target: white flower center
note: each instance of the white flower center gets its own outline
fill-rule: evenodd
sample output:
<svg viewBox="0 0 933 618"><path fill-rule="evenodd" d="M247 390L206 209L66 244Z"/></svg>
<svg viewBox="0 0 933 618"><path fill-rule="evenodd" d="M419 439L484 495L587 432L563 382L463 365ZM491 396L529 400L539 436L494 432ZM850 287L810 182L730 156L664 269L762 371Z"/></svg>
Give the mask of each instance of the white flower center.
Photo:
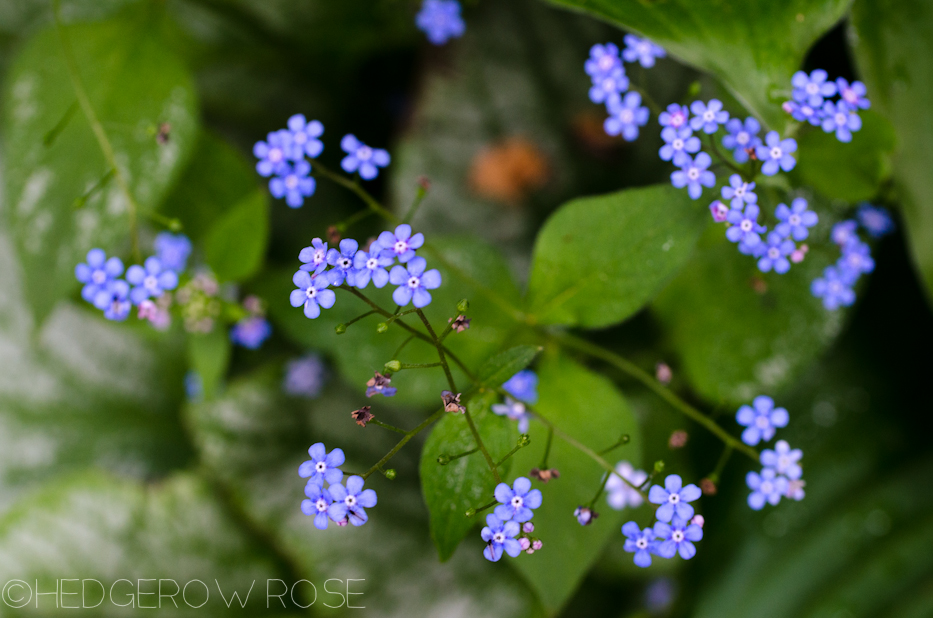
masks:
<svg viewBox="0 0 933 618"><path fill-rule="evenodd" d="M847 118L846 114L842 113L837 113L834 117L835 123L840 126L843 126L847 124Z"/></svg>
<svg viewBox="0 0 933 618"><path fill-rule="evenodd" d="M296 144L302 145L307 142L308 137L306 133L302 132L294 133L293 139Z"/></svg>
<svg viewBox="0 0 933 618"><path fill-rule="evenodd" d="M497 532L493 537L493 542L496 544L500 544L504 543L505 539L505 535L501 532Z"/></svg>
<svg viewBox="0 0 933 618"><path fill-rule="evenodd" d="M780 255L780 250L777 248L773 247L768 249L768 257L773 260L777 259Z"/></svg>
<svg viewBox="0 0 933 618"><path fill-rule="evenodd" d="M788 223L792 225L793 226L797 226L801 223L801 219L800 215L796 214L791 214L789 218L788 219Z"/></svg>
<svg viewBox="0 0 933 618"><path fill-rule="evenodd" d="M324 262L326 258L326 252L322 249L318 249L320 250L315 251L313 258L313 262L316 266Z"/></svg>
<svg viewBox="0 0 933 618"><path fill-rule="evenodd" d="M677 112L671 116L671 125L675 127L675 128L680 126L684 124L686 120L686 116L681 112Z"/></svg>
<svg viewBox="0 0 933 618"><path fill-rule="evenodd" d="M407 283L408 287L412 289L417 289L420 285L420 278L418 277L413 276L411 277L410 277Z"/></svg>
<svg viewBox="0 0 933 618"><path fill-rule="evenodd" d="M857 102L858 96L855 91L850 88L844 89L841 97L848 102L853 103Z"/></svg>
<svg viewBox="0 0 933 618"><path fill-rule="evenodd" d="M790 457L783 455L778 457L778 464L777 466L779 470L784 470L788 468L791 464Z"/></svg>
<svg viewBox="0 0 933 618"><path fill-rule="evenodd" d="M672 533L671 539L677 543L683 542L684 538L684 531L680 530L673 530Z"/></svg>
<svg viewBox="0 0 933 618"><path fill-rule="evenodd" d="M770 423L767 417L763 415L759 415L756 419L755 423L758 428L763 429L769 427Z"/></svg>
<svg viewBox="0 0 933 618"><path fill-rule="evenodd" d="M766 495L771 495L774 491L774 487L772 481L763 481L760 486L759 491Z"/></svg>
<svg viewBox="0 0 933 618"><path fill-rule="evenodd" d="M396 254L400 254L404 253L409 250L408 243L402 240L398 240L394 245L394 250Z"/></svg>
<svg viewBox="0 0 933 618"><path fill-rule="evenodd" d="M734 195L739 198L743 197L746 191L746 185L744 184L734 189L736 190L735 191Z"/></svg>
<svg viewBox="0 0 933 618"><path fill-rule="evenodd" d="M305 290L306 295L308 299L313 299L315 298L317 293L317 289L315 287L311 286ZM321 465L323 464L319 464L317 465Z"/></svg>
<svg viewBox="0 0 933 618"><path fill-rule="evenodd" d="M610 77L603 80L603 89L608 92L615 91L616 89L616 83L614 79Z"/></svg>
<svg viewBox="0 0 933 618"><path fill-rule="evenodd" d="M740 223L740 229L744 232L750 232L753 226L752 221L748 219L743 219Z"/></svg>
<svg viewBox="0 0 933 618"><path fill-rule="evenodd" d="M358 149L356 154L357 158L361 160L361 161L365 161L369 160L372 156L373 152L371 148L367 146L363 146Z"/></svg>
<svg viewBox="0 0 933 618"><path fill-rule="evenodd" d="M352 495L347 495L344 501L347 506L349 507L353 507L356 505L357 501L356 496Z"/></svg>
<svg viewBox="0 0 933 618"><path fill-rule="evenodd" d="M326 463L324 461L320 461L315 464L315 470L318 472L322 473L326 471L327 467Z"/></svg>
<svg viewBox="0 0 933 618"><path fill-rule="evenodd" d="M680 138L677 138L673 140L672 145L673 149L678 150L682 150L684 147L684 140Z"/></svg>
<svg viewBox="0 0 933 618"><path fill-rule="evenodd" d="M626 109L621 112L619 117L621 122L624 124L628 124L632 123L634 119L634 115L631 109Z"/></svg>
<svg viewBox="0 0 933 618"><path fill-rule="evenodd" d="M669 496L668 501L672 504L676 504L679 502L680 498L679 493L671 493Z"/></svg>
<svg viewBox="0 0 933 618"><path fill-rule="evenodd" d="M369 258L366 263L366 267L371 270L377 269L378 265L378 260L375 258Z"/></svg>
<svg viewBox="0 0 933 618"><path fill-rule="evenodd" d="M748 143L750 139L750 134L744 131L740 131L736 136L736 142L741 145L744 145Z"/></svg>
<svg viewBox="0 0 933 618"><path fill-rule="evenodd" d="M279 148L271 148L268 154L268 157L271 162L280 162L283 158L283 151Z"/></svg>
<svg viewBox="0 0 933 618"><path fill-rule="evenodd" d="M614 58L608 54L605 54L599 59L598 64L599 68L603 70L608 70L612 68L614 64Z"/></svg>
<svg viewBox="0 0 933 618"><path fill-rule="evenodd" d="M818 94L820 89L819 85L811 82L812 83L808 83L805 89L808 94L813 95Z"/></svg>
<svg viewBox="0 0 933 618"><path fill-rule="evenodd" d="M107 281L107 275L105 271L98 269L99 270L94 270L91 276L91 279L94 284L100 285Z"/></svg>
<svg viewBox="0 0 933 618"><path fill-rule="evenodd" d="M707 122L713 122L715 119L716 114L714 111L710 110L706 110L703 115L703 119Z"/></svg>
<svg viewBox="0 0 933 618"><path fill-rule="evenodd" d="M647 538L646 540L643 536L636 541L636 547L640 549L644 549L647 547L648 543Z"/></svg>
<svg viewBox="0 0 933 618"><path fill-rule="evenodd" d="M145 278L143 283L144 287L150 290L154 290L158 288L158 279L154 276L150 275Z"/></svg>
<svg viewBox="0 0 933 618"><path fill-rule="evenodd" d="M690 180L696 180L700 177L700 172L699 168L692 167L688 169L687 175Z"/></svg>
<svg viewBox="0 0 933 618"><path fill-rule="evenodd" d="M349 258L345 257L343 257L338 261L338 265L341 269L345 270L351 267L352 262Z"/></svg>
<svg viewBox="0 0 933 618"><path fill-rule="evenodd" d="M318 512L324 512L328 510L328 506L327 502L323 498L319 498L315 504Z"/></svg>
<svg viewBox="0 0 933 618"><path fill-rule="evenodd" d="M285 177L284 183L287 188L292 190L298 187L299 181L298 176L291 174Z"/></svg>
<svg viewBox="0 0 933 618"><path fill-rule="evenodd" d="M776 147L772 147L770 154L772 159L778 159L782 158L783 154L783 152L782 148L775 146Z"/></svg>
<svg viewBox="0 0 933 618"><path fill-rule="evenodd" d="M523 504L523 498L519 496L514 496L511 500L511 504L514 508L519 509L517 508L522 508Z"/></svg>

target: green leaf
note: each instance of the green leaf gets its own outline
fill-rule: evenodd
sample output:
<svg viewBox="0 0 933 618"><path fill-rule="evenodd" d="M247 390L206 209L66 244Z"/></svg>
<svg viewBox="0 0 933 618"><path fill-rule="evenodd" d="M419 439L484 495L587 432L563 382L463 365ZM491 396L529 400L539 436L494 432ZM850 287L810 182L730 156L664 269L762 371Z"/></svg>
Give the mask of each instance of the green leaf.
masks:
<svg viewBox="0 0 933 618"><path fill-rule="evenodd" d="M726 240L721 226L715 226L706 234L689 266L666 288L652 307L664 327L670 344L679 356L682 371L694 389L710 401L731 404L745 402L762 392L773 393L799 376L835 338L842 328L847 310L829 311L810 292L810 283L838 258L835 247L813 247L801 264L794 264L789 272L783 275L759 273L753 258L739 254L734 245ZM822 222L810 231L813 238L827 237L830 224L821 210ZM762 285L767 289L763 294L754 288Z"/></svg>
<svg viewBox="0 0 933 618"><path fill-rule="evenodd" d="M57 300L72 293L79 285L74 276L74 267L92 247L101 247L113 254L129 246L132 214L129 201L115 178L107 178L109 168L90 125L77 104L57 33L48 29L33 37L12 63L5 87L2 123L7 167L8 218L24 270L27 299L39 319L49 314ZM197 113L193 81L188 71L159 38L157 26L145 11L131 18L65 27L84 86L114 153L115 160L138 205L145 212L156 208L183 167L193 147L197 126ZM155 136L163 122L171 127L170 139L162 145ZM89 194L83 206L75 208L76 199Z"/></svg>
<svg viewBox="0 0 933 618"><path fill-rule="evenodd" d="M540 322L599 328L621 322L641 309L687 261L708 217L703 206L687 196L686 192L665 185L623 191L603 196L578 199L565 205L548 219L536 239L528 294L530 309Z"/></svg>
<svg viewBox="0 0 933 618"><path fill-rule="evenodd" d="M269 196L265 190L257 190L239 202L220 218L215 221L207 233L204 241L206 262L221 281L241 281L249 278L261 268L264 258L269 235Z"/></svg>
<svg viewBox="0 0 933 618"><path fill-rule="evenodd" d="M673 0L665 2L647 2L643 0L549 0L556 4L583 11L649 38L682 60L716 75L749 110L773 128L780 128L786 120L779 103L787 97L777 92L790 90L790 77L800 66L811 45L843 17L852 0L719 0L711 2L693 2L686 0Z"/></svg>
<svg viewBox="0 0 933 618"><path fill-rule="evenodd" d="M431 536L443 562L450 558L461 541L484 516L465 517L466 510L479 507L491 501L496 484L484 456L479 451L457 459L446 465L440 465L437 460L440 456L453 456L476 448L476 443L463 414L448 414L437 423L426 442L421 455L420 470L422 493L429 510ZM499 399L492 391L472 398L467 405L485 446L494 460L498 461L515 446L518 435L514 422L493 413L489 407ZM499 469L500 475L506 476L513 462L510 458Z"/></svg>
<svg viewBox="0 0 933 618"><path fill-rule="evenodd" d="M856 58L868 88L868 94L877 109L893 123L899 141L894 163L894 174L911 254L926 288L928 301L933 303L933 177L930 173L929 163L933 158L933 144L929 138L933 133L933 117L929 112L929 102L933 96L933 42L928 35L933 25L933 6L921 0L902 0L898 2L879 0L858 0L853 6L852 23L856 36L852 38Z"/></svg>
<svg viewBox="0 0 933 618"><path fill-rule="evenodd" d="M517 373L530 365L542 348L538 346L521 345L511 348L493 357L483 364L477 372L477 379L484 385L495 388L500 386Z"/></svg>
<svg viewBox="0 0 933 618"><path fill-rule="evenodd" d="M624 513L610 510L604 503L595 505L600 517L590 526L582 527L572 514L577 506L589 504L597 490L604 471L597 463L555 435L547 465L560 471L560 478L538 486L543 495L543 503L534 516L535 534L541 533L545 549L531 556L522 555L511 564L524 575L549 614L555 614L564 606L599 556L604 545L614 535L619 535ZM638 466L641 458L641 443L639 427L625 399L609 380L565 357L544 357L539 368L539 402L535 409L562 431L596 451L610 447L624 434L630 435L630 443L606 456L611 463L624 459ZM527 476L532 468L540 466L547 438L547 428L534 418L530 425L531 444L514 455L514 476Z"/></svg>
<svg viewBox="0 0 933 618"><path fill-rule="evenodd" d="M798 140L799 164L792 173L799 184L809 185L828 198L839 199L853 203L870 199L878 195L883 183L889 178L891 171L890 157L895 145L894 129L887 120L876 112L870 110L861 112L863 128L854 134L852 143L841 143L833 133L827 133L816 127L804 127L804 133Z"/></svg>
<svg viewBox="0 0 933 618"><path fill-rule="evenodd" d="M203 395L205 399L212 399L220 389L230 361L231 351L231 343L225 328L216 328L208 334L189 334L187 338L187 350L190 367L200 376L203 387Z"/></svg>

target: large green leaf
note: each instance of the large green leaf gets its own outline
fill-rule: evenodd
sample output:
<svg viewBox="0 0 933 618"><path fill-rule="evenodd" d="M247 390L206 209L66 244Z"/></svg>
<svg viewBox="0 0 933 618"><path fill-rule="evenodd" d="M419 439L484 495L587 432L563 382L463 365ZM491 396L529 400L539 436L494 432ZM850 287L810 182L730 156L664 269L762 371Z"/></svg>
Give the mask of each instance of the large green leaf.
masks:
<svg viewBox="0 0 933 618"><path fill-rule="evenodd" d="M496 484L484 456L479 452L459 458L446 465L439 465L437 457L457 455L476 448L476 443L464 416L460 414L448 414L439 421L432 431L423 449L420 464L420 474L423 494L430 513L431 535L442 561L449 559L461 541L482 517L465 517L467 509L478 507L490 501ZM518 434L513 421L493 414L489 408L498 399L492 391L471 398L467 405L485 446L495 461L499 460L515 445ZM498 470L502 476L507 475L512 463L511 458Z"/></svg>
<svg viewBox="0 0 933 618"><path fill-rule="evenodd" d="M922 0L858 0L853 7L852 24L856 35L852 39L858 63L868 87L868 94L878 110L885 114L895 126L899 142L894 164L894 171L912 257L926 286L927 298L933 302L933 178L929 169L933 154L933 143L928 137L933 134L933 117L929 112L929 102L933 93L933 45L929 33L933 25L933 6Z"/></svg>
<svg viewBox="0 0 933 618"><path fill-rule="evenodd" d="M91 248L101 247L113 254L128 246L132 219L130 203L115 178L105 178L110 169L90 125L77 103L57 33L48 29L32 38L13 63L4 90L3 123L7 169L8 218L25 273L26 294L37 316L47 316L56 301L77 289L73 268ZM193 82L186 68L160 40L155 23L146 12L132 18L65 27L81 78L114 154L119 171L143 212L155 209L189 156L196 132L197 114ZM170 126L170 138L161 144L155 135L163 122ZM90 192L84 205L76 209L75 200Z"/></svg>
<svg viewBox="0 0 933 618"><path fill-rule="evenodd" d="M597 490L604 471L598 464L568 443L555 436L547 464L560 472L560 478L540 487L544 501L534 515L535 535L540 536L544 544L542 551L530 556L522 554L512 563L526 578L549 613L554 614L567 602L612 535L619 535L623 514L605 507L604 503L595 505L600 516L591 526L581 527L573 514L576 507L589 504ZM612 445L624 434L630 435L630 443L612 454L638 465L641 457L640 429L625 399L609 380L566 358L546 356L539 368L539 402L535 409L561 430L597 452ZM530 428L531 444L514 455L513 477L528 476L530 469L540 466L547 438L547 428L537 420L532 420Z"/></svg>
<svg viewBox="0 0 933 618"><path fill-rule="evenodd" d="M565 205L548 219L537 238L528 293L530 310L540 322L574 325L596 328L621 322L642 308L687 261L708 217L704 207L688 197L684 191L666 185L622 191L608 195L575 200Z"/></svg>
<svg viewBox="0 0 933 618"><path fill-rule="evenodd" d="M266 190L257 190L236 204L213 223L204 240L206 261L221 281L233 281L247 279L256 273L263 263L269 234L269 196Z"/></svg>
<svg viewBox="0 0 933 618"><path fill-rule="evenodd" d="M777 130L783 125L785 117L780 107L783 95L777 92L789 90L791 76L800 66L810 46L845 14L852 0L720 0L701 2L682 0L651 2L643 0L549 0L556 4L584 11L650 38L684 61L715 74L749 110Z"/></svg>

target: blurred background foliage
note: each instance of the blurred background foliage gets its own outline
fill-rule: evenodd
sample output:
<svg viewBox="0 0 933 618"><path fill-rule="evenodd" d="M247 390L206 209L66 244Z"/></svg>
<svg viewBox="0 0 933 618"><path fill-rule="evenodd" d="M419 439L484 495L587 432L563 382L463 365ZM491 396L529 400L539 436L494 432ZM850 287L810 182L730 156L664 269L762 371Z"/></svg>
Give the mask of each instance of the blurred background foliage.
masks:
<svg viewBox="0 0 933 618"><path fill-rule="evenodd" d="M274 333L260 351L231 350L223 333L204 338L105 321L81 302L71 269L92 245L128 256L132 218L115 182L93 191L108 165L74 99L46 0L0 0L0 69L3 81L0 285L0 580L66 577L212 579L245 590L253 579L365 578L364 611L381 616L482 616L919 617L933 614L932 461L927 437L929 350L933 344L933 204L930 101L933 12L922 0L823 0L642 3L635 0L560 0L562 8L531 0L467 1L465 37L442 48L430 46L412 24L418 3L407 0L62 0L62 12L85 83L141 208L180 218L201 262L268 302ZM423 444L461 431L448 419L393 460L398 479L373 478L380 502L365 527L317 532L298 509L303 483L294 472L312 441L345 448L350 470L364 469L393 445L392 435L360 430L345 417L362 403L362 383L400 344L399 333L375 336L376 318L364 320L338 339L332 328L363 310L349 298L311 322L285 303L297 251L360 208L352 194L324 181L301 210L270 201L252 165L251 145L299 111L325 124L323 163L336 167L339 137L348 132L392 152L393 164L370 188L398 212L405 212L423 175L432 187L414 222L454 265L427 314L442 323L462 296L472 299L473 328L450 342L471 368L514 344L540 343L541 406L578 438L590 443L627 430L634 438L621 457L647 469L658 459L691 480L714 469L721 445L627 376L547 342L475 290L482 284L552 324L593 329L587 336L650 370L661 360L673 367L673 390L713 414L730 431L735 405L766 391L792 412L786 439L806 452L807 499L755 514L745 504L747 462L733 458L715 496L701 500L707 525L697 558L636 569L622 549L621 515L604 506L595 525L581 529L569 513L593 494L600 470L562 446L553 453L564 478L548 486L537 523L546 545L540 553L493 565L482 559L479 536L437 518L435 493L419 453ZM592 43L622 40L618 25L647 34L674 56L631 76L662 103L720 96L736 114L744 102L770 124L782 122L774 92L800 66L866 81L874 106L850 146L811 133L801 139L800 164L791 179L820 212L819 239L863 198L897 209L899 231L876 247L877 269L860 289L852 310L828 313L808 294L809 280L835 257L817 247L787 277L759 276L706 222L706 206L664 188L670 169L658 159L654 119L634 144L605 136L599 107L589 103L582 64ZM399 375L400 396L380 404L380 418L407 427L435 403L443 381L427 371ZM335 374L322 395L309 403L282 394L283 363L311 349L324 353ZM616 266L607 283L548 313L563 279L591 261L589 241L598 234ZM513 477L539 461L543 428L533 423L531 446L513 461ZM182 377L191 366L205 377L205 401L185 401ZM639 240L656 234L678 239L675 251L654 257ZM349 234L362 240L381 231L381 223L366 219ZM689 448L672 451L667 440L675 429L689 432ZM318 602L309 610L285 608L276 613L339 615ZM430 361L431 348L414 343L405 361ZM160 121L171 125L168 144L155 140ZM514 432L489 416L482 430ZM247 612L270 614L254 596ZM158 228L143 222L144 245Z"/></svg>

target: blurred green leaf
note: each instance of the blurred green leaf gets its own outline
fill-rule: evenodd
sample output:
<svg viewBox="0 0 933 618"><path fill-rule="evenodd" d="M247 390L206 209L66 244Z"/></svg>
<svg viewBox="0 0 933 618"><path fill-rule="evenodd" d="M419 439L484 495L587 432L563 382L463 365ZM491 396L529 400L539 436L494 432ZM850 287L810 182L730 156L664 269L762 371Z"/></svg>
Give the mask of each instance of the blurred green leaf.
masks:
<svg viewBox="0 0 933 618"><path fill-rule="evenodd" d="M483 364L477 372L477 378L482 384L496 389L517 373L529 366L542 348L535 346L522 345L511 348L493 357Z"/></svg>
<svg viewBox="0 0 933 618"><path fill-rule="evenodd" d="M545 547L533 555L520 555L512 564L526 579L550 614L555 614L564 606L599 556L603 547L612 535L619 535L623 514L607 508L602 500L595 507L601 516L590 525L582 527L573 515L576 507L590 504L605 473L596 462L555 435L547 464L560 472L560 478L538 486L543 495L543 503L534 516L535 536L540 535ZM566 358L546 355L539 367L539 402L535 409L562 431L596 451L610 447L624 434L630 435L630 443L610 454L610 462L625 458L637 466L641 458L640 430L625 399L609 380ZM514 455L513 477L528 476L530 470L541 465L547 437L547 427L532 418L530 429L531 444Z"/></svg>
<svg viewBox="0 0 933 618"><path fill-rule="evenodd" d="M248 279L262 267L269 236L269 194L264 190L257 190L236 204L213 223L204 240L205 254L206 261L220 281L239 281Z"/></svg>
<svg viewBox="0 0 933 618"><path fill-rule="evenodd" d="M853 6L851 25L855 34L852 38L856 58L868 88L868 94L877 109L893 123L899 141L894 163L894 174L905 223L905 230L913 260L926 286L927 300L933 304L933 177L930 173L930 162L933 158L933 117L929 112L929 102L933 93L933 45L929 33L933 27L933 6L921 0L858 0Z"/></svg>
<svg viewBox="0 0 933 618"><path fill-rule="evenodd" d="M217 394L220 389L230 361L231 351L231 343L226 329L221 326L206 334L195 333L187 335L187 351L190 368L200 376L202 382L204 398L210 400Z"/></svg>
<svg viewBox="0 0 933 618"><path fill-rule="evenodd" d="M705 208L687 196L687 192L665 185L622 191L608 195L575 200L565 205L548 219L536 239L528 296L530 308L540 322L599 328L621 322L641 309L686 262L708 219Z"/></svg>
<svg viewBox="0 0 933 618"><path fill-rule="evenodd" d="M644 0L549 0L556 4L586 12L649 38L684 61L715 74L749 110L777 130L786 122L780 106L794 71L798 70L811 45L842 18L852 0L719 0L712 2L693 2L686 0L674 0L666 2L648 2Z"/></svg>
<svg viewBox="0 0 933 618"><path fill-rule="evenodd" d="M446 465L440 465L437 460L440 456L453 456L476 448L476 443L463 414L446 414L433 428L423 448L420 465L422 490L430 515L431 536L443 562L450 558L461 541L483 517L465 517L466 510L490 503L496 484L485 459L479 451L457 459ZM498 461L515 446L518 435L514 422L493 413L489 407L499 399L493 392L472 397L467 405L485 446L494 460ZM511 458L498 469L501 476L506 476L512 464Z"/></svg>

